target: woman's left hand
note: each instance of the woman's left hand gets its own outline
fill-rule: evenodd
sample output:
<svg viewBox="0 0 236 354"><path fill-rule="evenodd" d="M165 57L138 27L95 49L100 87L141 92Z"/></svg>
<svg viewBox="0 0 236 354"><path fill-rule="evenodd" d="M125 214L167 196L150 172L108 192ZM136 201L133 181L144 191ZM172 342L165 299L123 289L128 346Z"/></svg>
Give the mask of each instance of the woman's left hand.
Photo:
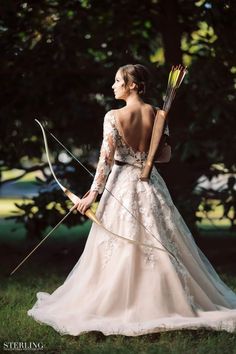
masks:
<svg viewBox="0 0 236 354"><path fill-rule="evenodd" d="M86 211L92 204L96 199L98 193L95 191L90 191L88 195L84 198L81 199L80 202L77 203L77 212L78 210L83 216Z"/></svg>

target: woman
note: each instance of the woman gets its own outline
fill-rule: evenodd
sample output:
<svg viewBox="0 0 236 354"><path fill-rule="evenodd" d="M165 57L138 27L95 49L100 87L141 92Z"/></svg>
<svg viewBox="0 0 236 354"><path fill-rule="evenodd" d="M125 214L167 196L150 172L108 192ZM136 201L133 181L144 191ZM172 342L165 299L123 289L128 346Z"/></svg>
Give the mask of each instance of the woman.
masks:
<svg viewBox="0 0 236 354"><path fill-rule="evenodd" d="M112 87L116 98L126 101L124 108L109 111L104 118L104 134L97 171L89 193L78 205L78 210L84 213L96 199L97 195L103 193L97 212L98 217L109 232L93 223L83 254L63 284L51 294L37 293L38 300L28 314L41 323L49 324L62 334L78 335L83 332L100 331L106 335L119 334L134 336L150 333L179 329L194 329L203 328L232 331L236 329L236 295L220 279L206 258L198 248L183 219L174 205L164 181L154 167L148 183L140 180L141 170L147 156L155 114L153 107L143 101L142 95L145 91L148 75L146 68L140 64L122 66L116 74L115 81ZM120 235L134 243L115 236ZM168 135L168 126L164 131Z"/></svg>

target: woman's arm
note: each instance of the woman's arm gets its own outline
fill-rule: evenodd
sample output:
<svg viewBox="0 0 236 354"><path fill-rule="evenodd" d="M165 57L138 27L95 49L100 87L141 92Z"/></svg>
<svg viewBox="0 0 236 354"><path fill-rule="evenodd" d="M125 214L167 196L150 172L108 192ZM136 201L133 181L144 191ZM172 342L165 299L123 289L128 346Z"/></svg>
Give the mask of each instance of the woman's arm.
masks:
<svg viewBox="0 0 236 354"><path fill-rule="evenodd" d="M97 167L95 176L89 192L87 196L81 200L78 206L77 210L83 214L97 198L97 195L102 193L104 189L106 181L110 171L113 164L117 140L117 130L115 126L114 116L110 110L104 117L103 134L103 140L102 145L100 151L100 155Z"/></svg>

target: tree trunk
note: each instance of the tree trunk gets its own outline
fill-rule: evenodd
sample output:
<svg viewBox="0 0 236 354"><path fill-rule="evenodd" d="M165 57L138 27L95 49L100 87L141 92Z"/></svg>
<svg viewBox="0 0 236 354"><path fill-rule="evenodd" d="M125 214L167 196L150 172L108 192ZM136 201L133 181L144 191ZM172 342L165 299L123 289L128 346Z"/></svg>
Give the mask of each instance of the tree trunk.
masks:
<svg viewBox="0 0 236 354"><path fill-rule="evenodd" d="M180 211L187 220L188 225L196 237L197 233L197 229L195 225L195 216L196 206L191 198L193 198L192 191L195 180L195 175L193 170L191 170L191 163L181 161L179 153L170 163L160 165L160 171L165 179L171 194ZM172 65L181 64L182 60L181 41L183 32L182 31L182 27L179 21L180 16L179 11L180 6L178 0L162 0L160 4L162 16L161 17L161 32L163 43L165 60L167 69L170 69ZM188 125L190 120L188 110L183 96L179 99L177 91L177 96L174 102L168 118L170 129L172 148L175 149L176 144L185 139L188 133Z"/></svg>
<svg viewBox="0 0 236 354"><path fill-rule="evenodd" d="M165 61L168 67L174 65L172 64L177 64L182 63L181 39L182 35L181 27L178 21L179 13L179 7L178 0L162 0L160 5L162 10L162 21L161 28L164 50Z"/></svg>

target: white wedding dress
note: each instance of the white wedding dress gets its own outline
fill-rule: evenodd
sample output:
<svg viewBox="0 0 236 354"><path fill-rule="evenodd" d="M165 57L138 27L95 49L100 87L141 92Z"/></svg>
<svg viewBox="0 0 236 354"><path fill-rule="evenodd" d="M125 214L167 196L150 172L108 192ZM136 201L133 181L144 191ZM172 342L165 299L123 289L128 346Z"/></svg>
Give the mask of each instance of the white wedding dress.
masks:
<svg viewBox="0 0 236 354"><path fill-rule="evenodd" d="M114 112L110 110L105 116L103 142L96 174L91 189L103 192L96 214L106 228L114 233L135 241L164 249L164 245L175 257L166 251L134 244L115 236L96 224L92 225L83 253L63 284L51 294L41 292L37 293L37 301L32 309L28 310L28 315L33 317L38 322L50 325L61 334L67 334L75 336L87 331L100 331L106 335L118 334L133 336L171 330L204 328L215 330L225 330L231 332L236 331L236 295L219 277L207 259L197 246L187 226L173 203L165 183L154 167L149 182L143 182L139 180L142 162L146 160L146 153L136 152L124 142L119 131ZM128 163L122 166L113 164L114 159Z"/></svg>

